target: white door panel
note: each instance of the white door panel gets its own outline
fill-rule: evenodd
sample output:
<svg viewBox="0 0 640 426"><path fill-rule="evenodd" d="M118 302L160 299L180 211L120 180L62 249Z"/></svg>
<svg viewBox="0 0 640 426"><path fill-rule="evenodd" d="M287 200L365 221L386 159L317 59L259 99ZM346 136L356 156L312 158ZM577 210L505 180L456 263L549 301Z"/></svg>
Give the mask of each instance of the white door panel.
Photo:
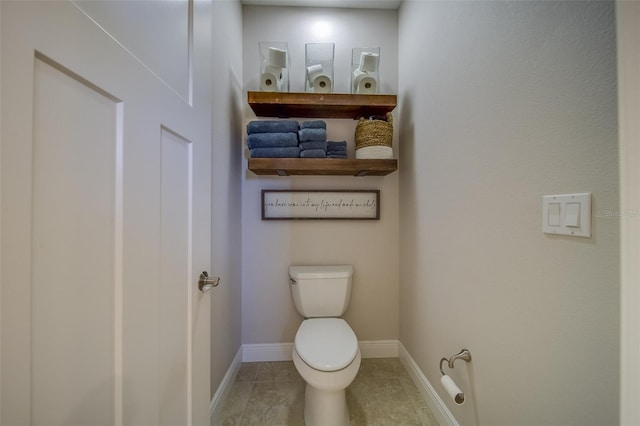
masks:
<svg viewBox="0 0 640 426"><path fill-rule="evenodd" d="M188 310L191 303L187 285L179 287L176 283L188 283L190 279L190 245L189 230L191 226L190 201L191 144L163 127L161 134L161 248L161 259L159 289L159 316L158 321L161 331L159 343L159 362L162 394L160 396L160 424L167 425L183 424L186 420L189 384L187 367L188 351Z"/></svg>
<svg viewBox="0 0 640 426"><path fill-rule="evenodd" d="M2 425L90 425L113 424L149 425L208 424L209 300L197 291L197 275L209 266L210 153L209 2L189 3L188 12L199 15L199 27L192 27L194 68L178 79L191 90L185 100L70 1L19 2L1 1L2 39L1 252L0 274L1 366L0 418ZM150 12L139 28L128 28L129 34L142 33L158 24ZM148 46L148 51L158 51L158 46ZM100 6L109 9L109 1ZM137 51L146 51L143 43Z"/></svg>
<svg viewBox="0 0 640 426"><path fill-rule="evenodd" d="M190 12L190 2L186 0L121 1L76 0L74 3L99 25L103 28L174 91L185 100L189 99L190 48L189 39L191 31ZM145 31L140 31L141 23L145 24ZM149 16L155 16L152 21L147 20Z"/></svg>
<svg viewBox="0 0 640 426"><path fill-rule="evenodd" d="M120 280L115 273L115 219L117 127L117 103L36 57L35 63L32 166L31 271L32 301L31 305L32 361L32 412L34 424L112 424L114 409L114 337L115 287ZM80 116L84 126L74 125ZM71 356L70 349L81 356Z"/></svg>

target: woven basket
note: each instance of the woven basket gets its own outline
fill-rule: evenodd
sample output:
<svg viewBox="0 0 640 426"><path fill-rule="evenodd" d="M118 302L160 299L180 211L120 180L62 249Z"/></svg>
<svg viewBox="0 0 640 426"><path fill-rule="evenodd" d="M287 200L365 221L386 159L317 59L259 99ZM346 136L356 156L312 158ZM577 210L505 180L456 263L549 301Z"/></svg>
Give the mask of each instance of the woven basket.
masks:
<svg viewBox="0 0 640 426"><path fill-rule="evenodd" d="M355 148L357 149L370 146L381 146L392 147L393 131L393 118L391 113L386 113L386 121L380 120L369 120L361 117L356 125L355 134Z"/></svg>

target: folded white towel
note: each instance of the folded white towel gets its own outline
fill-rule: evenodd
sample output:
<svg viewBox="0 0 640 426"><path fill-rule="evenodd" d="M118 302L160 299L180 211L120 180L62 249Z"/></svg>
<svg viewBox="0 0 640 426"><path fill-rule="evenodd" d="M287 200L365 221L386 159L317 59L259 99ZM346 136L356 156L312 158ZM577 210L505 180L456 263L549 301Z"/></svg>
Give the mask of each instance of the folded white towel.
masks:
<svg viewBox="0 0 640 426"><path fill-rule="evenodd" d="M355 155L356 159L393 159L393 151L392 147L384 146L367 146L355 150Z"/></svg>

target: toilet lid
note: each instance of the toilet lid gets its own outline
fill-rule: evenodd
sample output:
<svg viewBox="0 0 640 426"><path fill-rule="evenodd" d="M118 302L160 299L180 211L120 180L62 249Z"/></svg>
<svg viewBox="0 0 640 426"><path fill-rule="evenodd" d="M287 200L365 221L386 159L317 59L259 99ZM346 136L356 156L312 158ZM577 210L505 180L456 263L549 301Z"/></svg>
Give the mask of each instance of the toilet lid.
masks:
<svg viewBox="0 0 640 426"><path fill-rule="evenodd" d="M358 342L355 334L346 322L339 318L311 318L303 321L295 337L295 349L304 362L316 370L325 371L336 371L347 367L354 359L358 351Z"/></svg>

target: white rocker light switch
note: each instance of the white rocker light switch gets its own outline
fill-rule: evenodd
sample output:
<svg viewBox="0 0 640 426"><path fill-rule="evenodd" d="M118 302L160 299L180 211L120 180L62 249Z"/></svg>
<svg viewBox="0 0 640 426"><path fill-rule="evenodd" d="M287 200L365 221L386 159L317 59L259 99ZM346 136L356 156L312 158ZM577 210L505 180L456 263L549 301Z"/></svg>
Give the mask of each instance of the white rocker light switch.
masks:
<svg viewBox="0 0 640 426"><path fill-rule="evenodd" d="M542 214L543 226L543 232L551 234L584 237L591 238L591 193L580 193L578 194L567 194L543 196L543 210Z"/></svg>

